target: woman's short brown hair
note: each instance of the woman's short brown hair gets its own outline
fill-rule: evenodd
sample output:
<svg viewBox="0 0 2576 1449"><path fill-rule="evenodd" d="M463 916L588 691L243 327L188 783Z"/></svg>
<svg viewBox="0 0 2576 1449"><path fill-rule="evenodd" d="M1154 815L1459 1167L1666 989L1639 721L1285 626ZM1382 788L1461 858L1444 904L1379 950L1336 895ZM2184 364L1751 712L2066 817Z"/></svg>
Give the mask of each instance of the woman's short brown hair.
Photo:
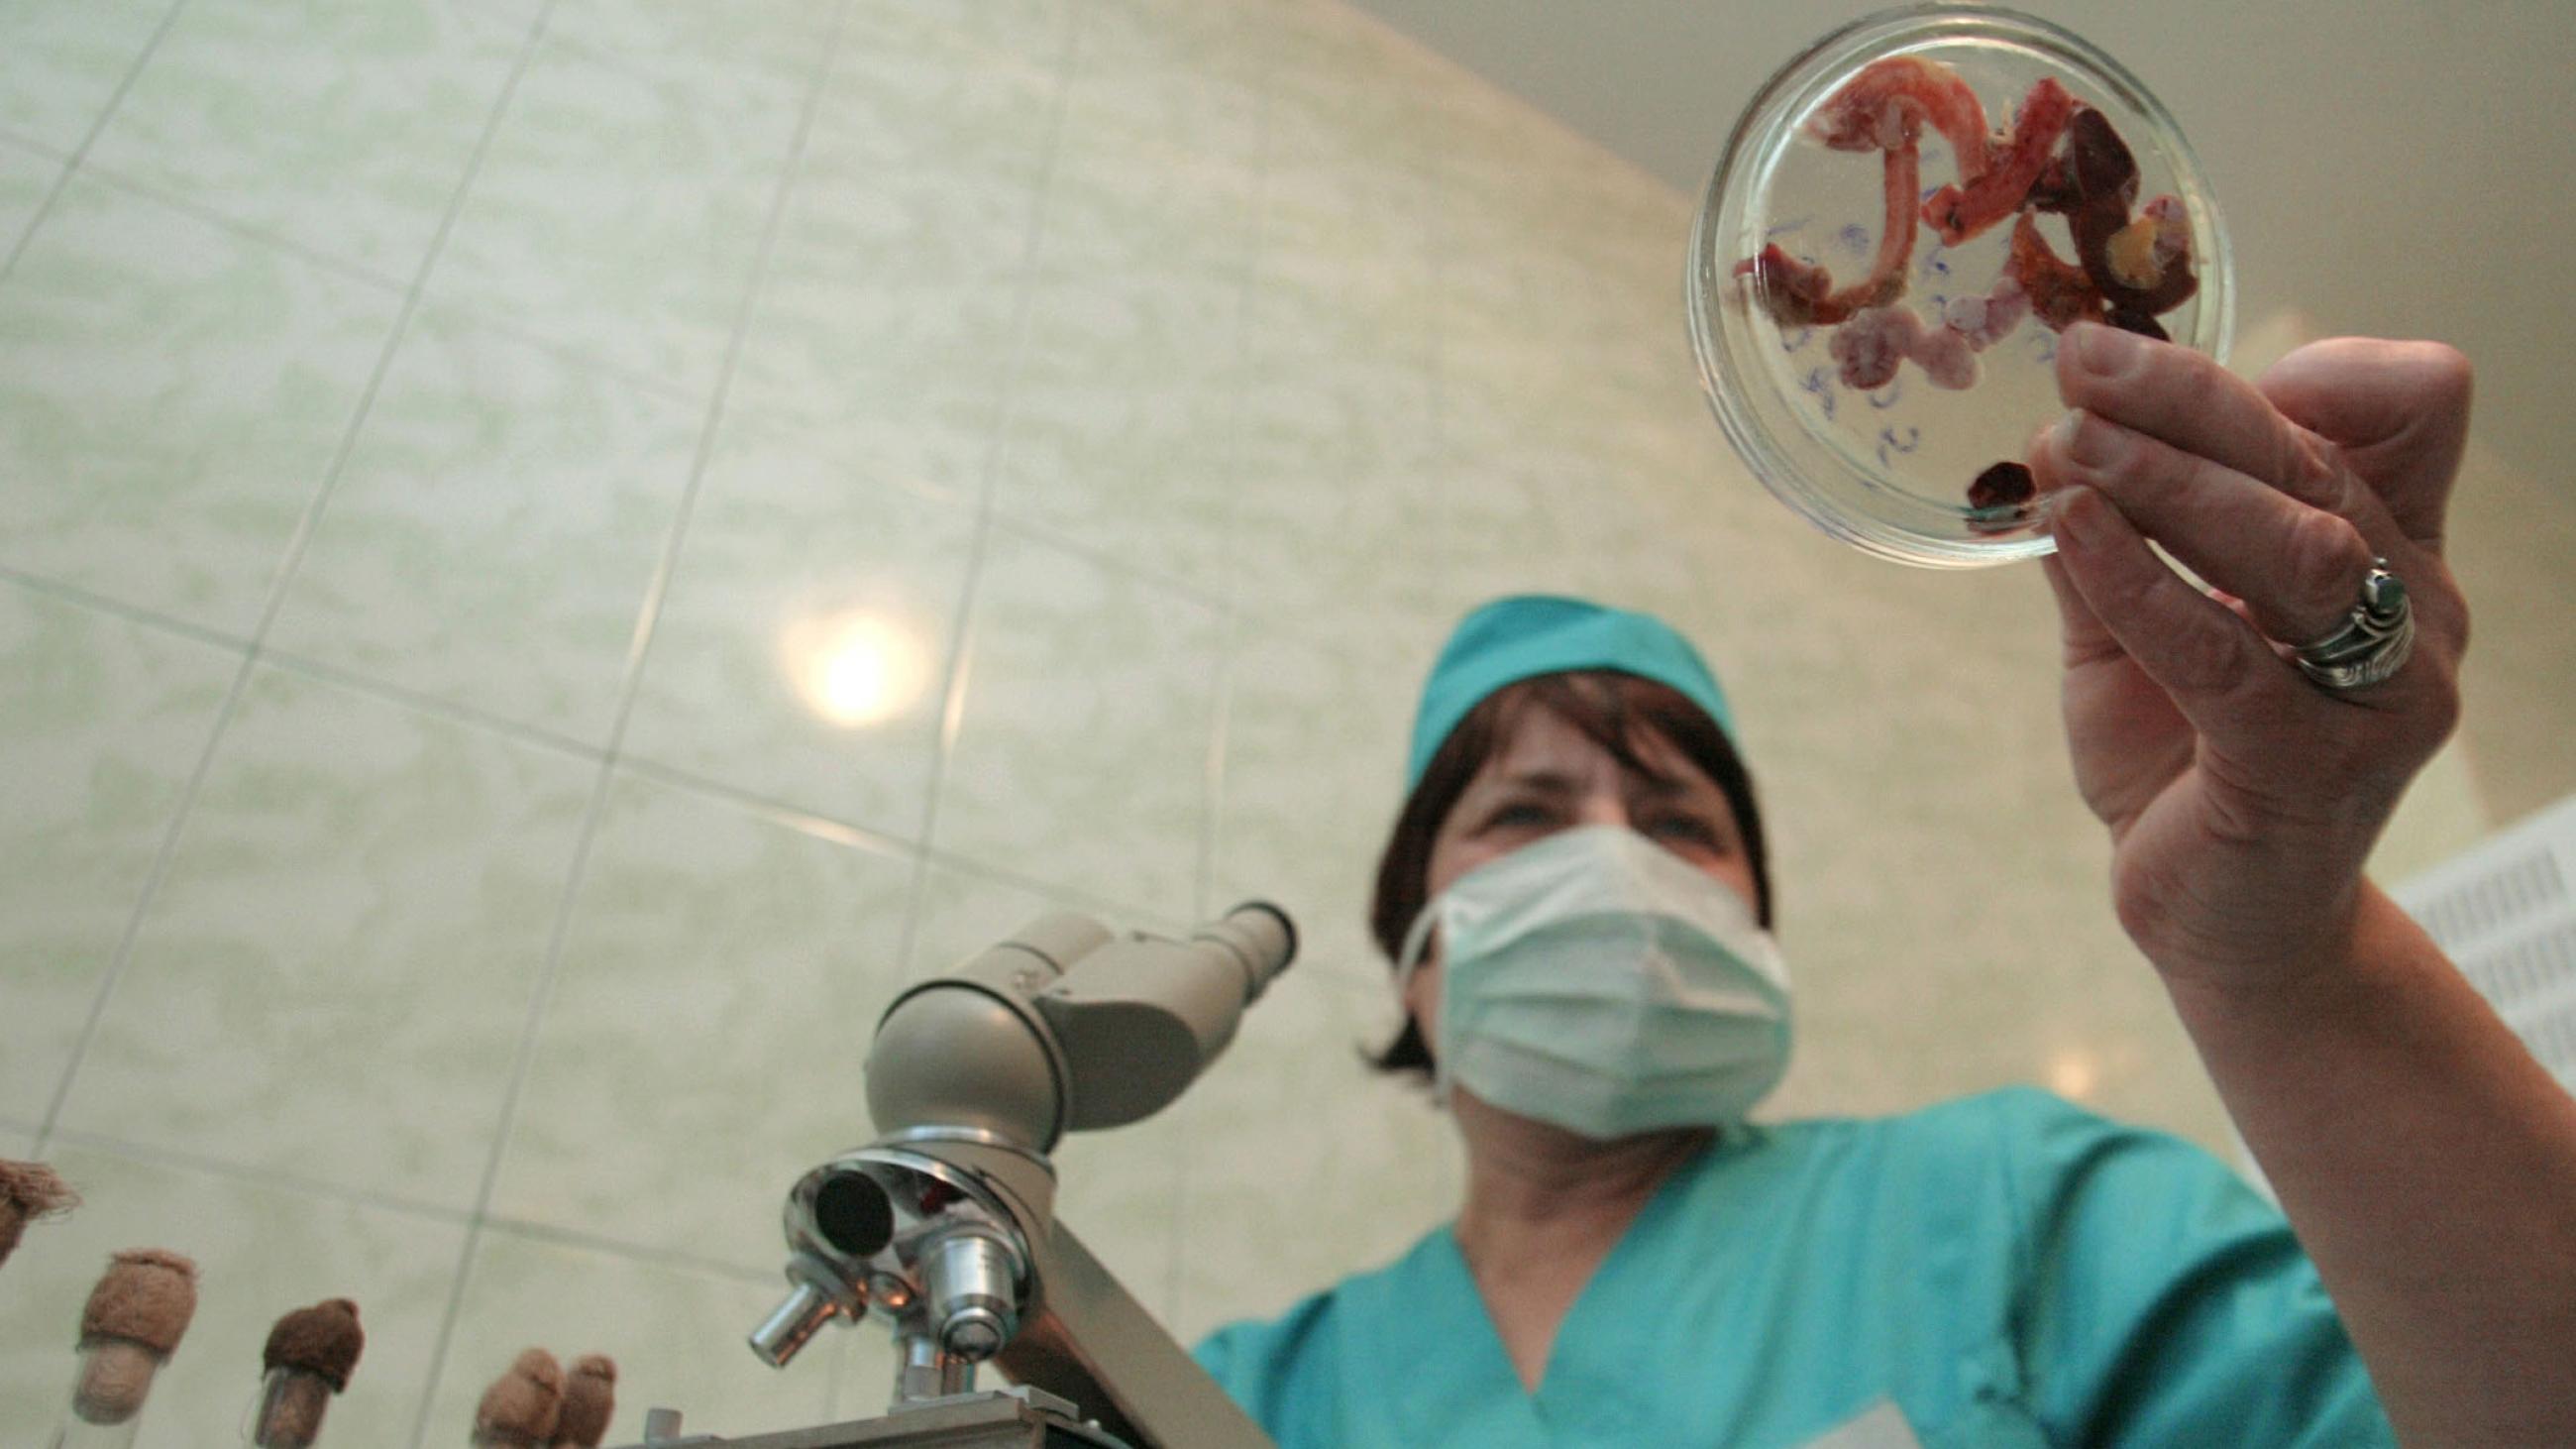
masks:
<svg viewBox="0 0 2576 1449"><path fill-rule="evenodd" d="M1734 813L1754 881L1757 918L1766 929L1773 923L1772 898L1763 833L1749 775L1723 729L1698 705L1668 685L1618 671L1586 670L1537 676L1499 688L1465 715L1432 757L1399 814L1381 858L1370 912L1371 933L1391 964L1397 960L1406 934L1426 904L1428 868L1434 842L1452 808L1490 757L1510 739L1527 711L1537 707L1561 718L1613 756L1622 767L1650 777L1660 773L1645 763L1637 745L1648 731L1668 741L1717 785ZM1382 1070L1429 1073L1433 1060L1417 1025L1409 1016L1396 1040L1371 1060Z"/></svg>

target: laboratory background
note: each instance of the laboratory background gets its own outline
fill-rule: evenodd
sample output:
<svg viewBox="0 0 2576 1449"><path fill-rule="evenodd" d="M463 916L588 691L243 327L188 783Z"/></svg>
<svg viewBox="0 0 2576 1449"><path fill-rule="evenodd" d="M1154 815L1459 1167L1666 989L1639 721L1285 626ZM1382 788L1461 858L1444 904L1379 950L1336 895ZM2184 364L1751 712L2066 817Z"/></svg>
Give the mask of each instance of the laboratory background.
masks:
<svg viewBox="0 0 2576 1449"><path fill-rule="evenodd" d="M1799 1057L1767 1116L1891 1112L2018 1081L2234 1155L2224 1112L2105 898L2106 841L2071 787L2057 715L2055 621L2037 568L1918 572L1848 551L1778 505L1737 462L1702 398L1682 325L1683 244L1727 125L1770 69L1865 4L1372 0L0 0L0 1157L43 1157L87 1198L0 1269L0 1439L22 1443L62 1413L81 1303L110 1249L166 1245L200 1264L199 1317L155 1388L144 1445L230 1443L257 1386L260 1339L279 1312L335 1295L360 1303L368 1345L327 1437L383 1447L462 1443L479 1392L527 1345L618 1360L618 1442L658 1403L729 1435L881 1410L891 1347L867 1324L772 1372L741 1341L779 1292L779 1197L806 1167L869 1136L859 1062L891 995L1055 908L1167 932L1258 895L1295 913L1304 948L1212 1071L1169 1111L1063 1148L1061 1214L1183 1342L1388 1259L1451 1211L1462 1185L1450 1129L1423 1093L1361 1065L1399 1018L1362 920L1420 678L1456 618L1497 593L1557 589L1664 615L1727 679L1771 835L1781 934L1800 991ZM2576 497L2569 481L2565 87L2576 9L2551 3L2032 4L2138 71L2193 136L2237 241L2240 368L2338 332L2448 339L2480 367L2480 405L2450 546L2477 615L2464 730L2415 787L2375 867L2401 878L2576 792Z"/></svg>

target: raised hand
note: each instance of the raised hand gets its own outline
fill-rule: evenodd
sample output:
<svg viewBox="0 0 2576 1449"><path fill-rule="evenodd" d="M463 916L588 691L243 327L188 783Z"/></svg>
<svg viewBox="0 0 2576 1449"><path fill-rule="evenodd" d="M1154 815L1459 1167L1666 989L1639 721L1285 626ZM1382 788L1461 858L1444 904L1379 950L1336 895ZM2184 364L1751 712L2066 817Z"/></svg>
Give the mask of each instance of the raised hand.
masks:
<svg viewBox="0 0 2576 1449"><path fill-rule="evenodd" d="M2166 975L2224 988L2265 985L2333 958L2349 929L2364 860L2408 782L2454 727L2468 613L2441 553L2443 515L2466 438L2472 379L2464 357L2442 345L2338 339L2299 350L2249 385L2197 353L2098 326L2078 326L2059 355L2059 392L2075 412L2034 441L2030 462L2048 501L2059 552L2046 563L2064 622L2064 716L2080 789L2115 837L2114 903L2125 928ZM2350 612L2374 557L2384 558L2412 595L2418 634L2413 656L2393 679L2341 693L2313 685L2289 659L2291 649L2330 634ZM2150 539L2223 594L2196 589L2147 546Z"/></svg>

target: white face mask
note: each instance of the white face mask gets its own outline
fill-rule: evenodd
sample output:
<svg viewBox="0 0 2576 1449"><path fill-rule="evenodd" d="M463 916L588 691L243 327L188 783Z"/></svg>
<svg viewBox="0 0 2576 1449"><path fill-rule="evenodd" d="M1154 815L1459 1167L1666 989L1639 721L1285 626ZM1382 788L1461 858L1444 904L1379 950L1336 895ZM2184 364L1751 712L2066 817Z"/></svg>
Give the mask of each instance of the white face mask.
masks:
<svg viewBox="0 0 2576 1449"><path fill-rule="evenodd" d="M1441 1092L1460 1084L1492 1106L1602 1140L1661 1128L1738 1123L1784 1076L1790 1052L1790 990L1777 946L1738 893L1631 829L1604 825L1562 830L1466 873L1426 906L1404 943L1397 976L1400 994L1418 966L1435 925L1442 941L1444 978L1434 1054Z"/></svg>

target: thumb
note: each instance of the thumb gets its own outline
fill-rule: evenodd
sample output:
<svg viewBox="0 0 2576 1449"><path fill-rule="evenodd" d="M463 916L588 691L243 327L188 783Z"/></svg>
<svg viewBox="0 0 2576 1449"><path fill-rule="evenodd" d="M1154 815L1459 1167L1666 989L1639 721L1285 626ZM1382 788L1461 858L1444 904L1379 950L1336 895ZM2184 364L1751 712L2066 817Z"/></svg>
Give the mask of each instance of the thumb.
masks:
<svg viewBox="0 0 2576 1449"><path fill-rule="evenodd" d="M2381 497L2406 537L2438 553L2451 489L2466 443L2473 388L2473 369L2463 354L2442 343L2338 338L2298 348L2265 371L2255 385L2285 417L2336 445L2355 474Z"/></svg>

